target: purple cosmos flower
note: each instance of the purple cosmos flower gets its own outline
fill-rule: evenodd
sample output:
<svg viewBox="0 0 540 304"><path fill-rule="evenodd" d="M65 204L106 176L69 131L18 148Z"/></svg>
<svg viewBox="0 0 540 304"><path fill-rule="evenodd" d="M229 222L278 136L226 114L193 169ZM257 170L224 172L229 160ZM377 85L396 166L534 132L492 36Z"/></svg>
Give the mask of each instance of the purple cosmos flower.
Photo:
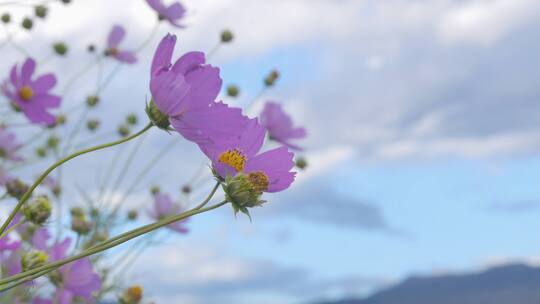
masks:
<svg viewBox="0 0 540 304"><path fill-rule="evenodd" d="M150 7L156 11L160 20L167 20L173 25L179 28L185 27L178 22L184 17L186 10L182 4L178 2L176 2L168 6L164 5L161 0L146 0Z"/></svg>
<svg viewBox="0 0 540 304"><path fill-rule="evenodd" d="M223 139L229 138L236 130L244 128L246 121L243 117L240 109L229 107L221 102L214 102L221 88L222 81L219 75L219 69L210 65L205 64L205 55L201 52L189 52L182 56L172 65L171 61L176 42L176 36L168 34L162 40L157 48L152 62L150 88L154 103L161 113L168 116L168 120L177 131L187 139L199 143L211 143L212 138L219 137Z"/></svg>
<svg viewBox="0 0 540 304"><path fill-rule="evenodd" d="M217 174L223 178L230 176L234 176L238 173L243 173L249 175L258 183L256 186L264 192L279 192L289 187L293 181L296 173L290 171L294 165L293 158L294 154L288 151L287 147L284 146L258 154L263 144L266 131L257 121L257 119L247 119L247 124L245 128L238 130L239 135L236 140L219 141L218 137L213 145L200 144L202 150L210 159Z"/></svg>
<svg viewBox="0 0 540 304"><path fill-rule="evenodd" d="M39 228L34 234L32 238L32 243L35 248L39 250L45 251L49 256L49 261L56 261L65 258L70 247L71 243L71 238L67 237L61 242L57 241L51 245L48 245L51 236L49 232L46 228Z"/></svg>
<svg viewBox="0 0 540 304"><path fill-rule="evenodd" d="M114 25L108 37L107 46L105 53L107 56L111 56L118 60L118 61L127 63L131 64L136 63L137 59L134 52L130 51L120 50L119 47L120 42L122 41L125 35L125 30L122 26Z"/></svg>
<svg viewBox="0 0 540 304"><path fill-rule="evenodd" d="M281 105L277 103L268 101L265 105L260 117L260 122L268 131L270 139L274 140L293 149L302 150L301 148L290 143L290 140L302 138L306 136L306 130L303 128L294 128L292 120L283 110Z"/></svg>
<svg viewBox="0 0 540 304"><path fill-rule="evenodd" d="M178 204L175 204L169 195L165 194L159 194L158 192L155 196L153 209L148 211L149 216L155 220L159 220L168 216L177 215L184 211L182 209ZM185 226L186 220L175 222L167 226L169 228L177 232L182 233L187 233L189 230Z"/></svg>
<svg viewBox="0 0 540 304"><path fill-rule="evenodd" d="M31 303L36 304L71 304L76 299L85 299L84 303L92 300L93 296L92 294L100 290L102 285L100 277L94 272L89 258L83 258L63 266L57 271L60 275L60 282L62 282L57 288L52 296L52 299L47 299L37 298Z"/></svg>
<svg viewBox="0 0 540 304"><path fill-rule="evenodd" d="M90 300L93 292L98 291L101 287L101 281L99 277L93 270L90 260L87 258L83 258L61 267L58 271L61 277L62 285L58 287L54 297L60 303L70 303L74 297L81 297ZM66 238L61 242L56 242L49 246L48 244L51 237L49 232L46 228L42 228L36 231L32 239L32 243L36 249L48 252L50 262L57 261L66 257L71 244L71 238Z"/></svg>
<svg viewBox="0 0 540 304"><path fill-rule="evenodd" d="M23 111L30 121L37 124L50 125L54 124L56 120L55 116L46 111L50 108L56 108L60 106L61 98L58 96L49 94L49 90L55 86L56 82L56 77L52 74L46 74L36 78L34 81L32 78L35 70L36 64L32 58L27 58L19 71L17 64L12 67L10 74L10 79L3 84L1 89L3 94L10 99L14 106Z"/></svg>
<svg viewBox="0 0 540 304"><path fill-rule="evenodd" d="M14 133L10 132L4 127L0 127L0 158L2 158L13 161L20 161L24 159L16 154L17 150L22 146L16 142L16 137Z"/></svg>

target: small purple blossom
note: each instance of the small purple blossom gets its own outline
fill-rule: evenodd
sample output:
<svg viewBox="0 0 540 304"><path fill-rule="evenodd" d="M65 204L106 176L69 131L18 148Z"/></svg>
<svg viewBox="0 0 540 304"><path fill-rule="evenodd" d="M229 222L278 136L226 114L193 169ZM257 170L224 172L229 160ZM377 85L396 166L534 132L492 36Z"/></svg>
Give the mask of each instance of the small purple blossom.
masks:
<svg viewBox="0 0 540 304"><path fill-rule="evenodd" d="M32 238L32 243L35 248L46 252L49 256L49 261L57 261L66 257L71 244L71 238L67 237L62 241L57 241L50 245L49 246L49 241L51 238L49 231L45 228L39 228L34 234Z"/></svg>
<svg viewBox="0 0 540 304"><path fill-rule="evenodd" d="M255 175L260 184L260 188L265 192L279 192L289 187L294 180L296 173L290 171L294 166L293 158L294 154L288 151L287 147L284 146L258 154L264 142L266 130L258 123L257 119L247 119L247 124L245 128L237 131L239 133L236 140L231 140L221 141L217 137L213 144L200 144L202 150L210 159L217 174L223 178L230 176L234 176L238 173L251 174Z"/></svg>
<svg viewBox="0 0 540 304"><path fill-rule="evenodd" d="M184 6L180 2L176 2L172 4L167 6L160 0L146 0L150 7L156 11L160 20L166 20L170 22L174 26L180 28L185 27L179 23L181 19L185 16L186 10Z"/></svg>
<svg viewBox="0 0 540 304"><path fill-rule="evenodd" d="M166 194L159 194L159 193L155 195L153 209L149 210L148 213L149 216L156 221L164 218L170 216L177 215L184 211L180 205L174 203L170 196ZM185 226L187 219L169 224L167 227L177 232L182 233L187 233L189 230Z"/></svg>
<svg viewBox="0 0 540 304"><path fill-rule="evenodd" d="M8 235L4 236L5 237L0 238L0 252L7 251L12 251L16 250L20 248L21 242L12 238Z"/></svg>
<svg viewBox="0 0 540 304"><path fill-rule="evenodd" d="M36 63L32 58L28 58L23 64L20 70L16 63L12 68L10 74L9 81L6 80L2 86L1 90L4 95L11 100L11 102L27 116L32 123L46 125L53 125L56 121L55 116L46 111L50 108L56 108L60 106L61 98L48 92L56 85L56 77L52 74L45 74L33 80L33 75L36 67Z"/></svg>
<svg viewBox="0 0 540 304"><path fill-rule="evenodd" d="M90 300L93 292L98 291L101 287L101 281L99 277L93 270L90 260L87 257L62 266L58 271L61 276L62 285L57 288L53 298L60 303L70 303L74 297L81 297ZM49 261L54 262L62 259L66 257L71 244L71 238L66 238L62 241L57 241L50 245L48 244L51 237L49 232L46 228L42 228L36 231L32 239L32 243L35 248L46 252L49 256Z"/></svg>
<svg viewBox="0 0 540 304"><path fill-rule="evenodd" d="M107 44L107 48L105 52L106 55L111 56L118 60L118 61L127 63L132 64L137 62L137 59L133 51L128 51L120 49L119 46L120 43L124 38L126 31L122 26L118 25L114 25L108 37Z"/></svg>
<svg viewBox="0 0 540 304"><path fill-rule="evenodd" d="M190 52L183 55L173 65L171 61L176 42L176 36L168 34L162 40L157 48L152 62L150 88L154 102L160 112L169 117L169 121L176 130L187 139L199 143L209 143L213 137L228 138L246 125L240 109L229 107L221 102L214 102L221 88L222 81L219 75L219 69L205 63L205 55L201 52Z"/></svg>
<svg viewBox="0 0 540 304"><path fill-rule="evenodd" d="M97 273L94 272L89 258L83 258L62 266L58 271L61 277L60 281L61 283L56 289L52 296L52 299L37 298L33 300L32 304L73 304L75 299L84 299L91 302L94 293L100 290L102 285L101 280Z"/></svg>
<svg viewBox="0 0 540 304"><path fill-rule="evenodd" d="M277 103L269 101L265 105L260 117L260 122L268 131L270 139L274 140L293 149L300 150L303 149L289 142L290 140L304 138L306 135L306 130L303 128L294 128L292 120L283 110L281 105Z"/></svg>
<svg viewBox="0 0 540 304"><path fill-rule="evenodd" d="M10 132L4 127L0 127L0 157L12 161L20 161L24 159L16 153L21 146L21 144L17 143L16 139L16 135L14 133Z"/></svg>

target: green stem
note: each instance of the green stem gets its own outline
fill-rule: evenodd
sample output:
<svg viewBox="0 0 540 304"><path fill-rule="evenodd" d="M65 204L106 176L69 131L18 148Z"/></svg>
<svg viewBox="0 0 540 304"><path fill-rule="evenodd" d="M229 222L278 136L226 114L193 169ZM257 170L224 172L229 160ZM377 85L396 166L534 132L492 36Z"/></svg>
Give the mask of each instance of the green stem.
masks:
<svg viewBox="0 0 540 304"><path fill-rule="evenodd" d="M168 217L156 222L133 230L120 235L104 243L100 244L80 253L67 258L32 269L4 279L0 280L0 285L3 285L13 281L20 280L39 274L43 275L56 269L66 264L85 257L98 253L126 242L132 239L168 225L175 222L180 221L197 214L206 212L221 207L229 202L225 200L217 204L206 208L195 210L191 210L178 215ZM0 289L0 293L12 287L8 286L5 288Z"/></svg>
<svg viewBox="0 0 540 304"><path fill-rule="evenodd" d="M4 237L17 228L26 221L26 219L22 219L11 227L9 228L0 235L0 239L4 238Z"/></svg>
<svg viewBox="0 0 540 304"><path fill-rule="evenodd" d="M123 138L109 143L100 145L82 150L72 154L58 161L52 165L46 170L42 174L26 192L22 197L0 229L0 235L2 235L11 221L12 221L17 212L20 210L23 205L30 197L37 186L55 169L64 163L72 159L84 154L95 151L114 146L121 144L137 137L141 135L150 129L154 125L150 122L147 126L140 131L128 137Z"/></svg>
<svg viewBox="0 0 540 304"><path fill-rule="evenodd" d="M215 193L220 185L220 184L218 181L212 190L209 196L207 196L209 197L202 202L202 203L196 206L193 210L198 210L205 206L209 201L211 199L208 199L208 198L212 198Z"/></svg>
<svg viewBox="0 0 540 304"><path fill-rule="evenodd" d="M0 287L0 293L4 292L10 289L14 288L23 284L29 282L42 276L46 274L51 271L45 271L39 272L37 273L32 275L8 285L4 287Z"/></svg>

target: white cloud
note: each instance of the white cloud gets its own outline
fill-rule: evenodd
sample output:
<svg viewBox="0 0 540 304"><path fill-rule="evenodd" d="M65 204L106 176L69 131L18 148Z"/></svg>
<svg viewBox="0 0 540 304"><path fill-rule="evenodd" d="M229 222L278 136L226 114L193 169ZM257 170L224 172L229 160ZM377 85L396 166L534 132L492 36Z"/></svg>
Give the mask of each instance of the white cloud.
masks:
<svg viewBox="0 0 540 304"><path fill-rule="evenodd" d="M502 38L512 30L524 23L525 20L538 17L539 1L531 0L474 0L472 1L465 1L448 9L442 17L439 27L440 34L445 42L464 42L483 45L489 45Z"/></svg>

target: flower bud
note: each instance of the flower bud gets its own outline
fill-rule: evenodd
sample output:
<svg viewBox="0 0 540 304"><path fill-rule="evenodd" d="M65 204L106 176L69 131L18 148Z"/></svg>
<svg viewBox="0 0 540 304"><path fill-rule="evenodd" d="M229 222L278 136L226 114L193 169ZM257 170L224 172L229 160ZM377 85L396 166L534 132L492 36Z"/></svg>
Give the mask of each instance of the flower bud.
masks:
<svg viewBox="0 0 540 304"><path fill-rule="evenodd" d="M221 42L223 43L227 43L231 42L234 38L234 37L233 33L229 30L223 30L220 35Z"/></svg>
<svg viewBox="0 0 540 304"><path fill-rule="evenodd" d="M187 184L183 186L182 187L181 189L182 193L186 194L190 194L192 191L192 189L190 185Z"/></svg>
<svg viewBox="0 0 540 304"><path fill-rule="evenodd" d="M27 17L23 19L22 24L21 24L23 28L28 30L32 29L33 25L33 23L32 19L31 19Z"/></svg>
<svg viewBox="0 0 540 304"><path fill-rule="evenodd" d="M95 95L91 95L87 97L86 102L87 106L90 108L94 107L98 104L99 100L99 97Z"/></svg>
<svg viewBox="0 0 540 304"><path fill-rule="evenodd" d="M48 12L48 8L46 6L42 5L38 5L34 7L34 12L37 17L41 18L45 18Z"/></svg>
<svg viewBox="0 0 540 304"><path fill-rule="evenodd" d="M53 44L53 48L56 54L63 56L67 53L68 49L68 48L66 44L62 42L58 42L58 43Z"/></svg>
<svg viewBox="0 0 540 304"><path fill-rule="evenodd" d="M94 119L89 119L91 120L88 120L86 125L88 130L93 131L97 130L97 129L99 126L100 125L98 120Z"/></svg>
<svg viewBox="0 0 540 304"><path fill-rule="evenodd" d="M264 82L265 86L269 87L274 85L277 80L278 80L279 76L280 76L278 71L277 70L273 70L265 77Z"/></svg>
<svg viewBox="0 0 540 304"><path fill-rule="evenodd" d="M47 149L43 147L38 147L35 152L38 157L43 158L47 156Z"/></svg>
<svg viewBox="0 0 540 304"><path fill-rule="evenodd" d="M262 193L260 183L256 181L256 177L251 176L251 174L246 175L246 174L239 173L234 177L226 177L223 187L227 200L232 203L235 213L240 211L249 215L247 208L249 208L261 205L266 201L260 200Z"/></svg>
<svg viewBox="0 0 540 304"><path fill-rule="evenodd" d="M150 190L151 194L154 196L160 193L160 191L161 191L159 186L152 186Z"/></svg>
<svg viewBox="0 0 540 304"><path fill-rule="evenodd" d="M152 98L149 104L146 105L146 109L145 110L149 118L154 125L161 129L168 130L166 129L170 126L169 117L161 112L158 108Z"/></svg>
<svg viewBox="0 0 540 304"><path fill-rule="evenodd" d="M136 125L138 121L137 116L135 114L131 114L126 117L126 122L130 125Z"/></svg>
<svg viewBox="0 0 540 304"><path fill-rule="evenodd" d="M307 166L308 165L307 160L303 157L299 156L296 160L295 164L298 169L304 170Z"/></svg>
<svg viewBox="0 0 540 304"><path fill-rule="evenodd" d="M72 217L79 218L83 218L85 217L85 213L83 209L84 208L78 207L73 207L70 209L70 213Z"/></svg>
<svg viewBox="0 0 540 304"><path fill-rule="evenodd" d="M61 125L65 124L67 119L66 120L66 116L62 114L58 114L56 117L56 123L57 125Z"/></svg>
<svg viewBox="0 0 540 304"><path fill-rule="evenodd" d="M22 270L25 271L33 269L39 267L43 265L47 262L49 258L46 252L42 251L36 251L38 250L34 251L31 251L24 254L21 258L21 262Z"/></svg>
<svg viewBox="0 0 540 304"><path fill-rule="evenodd" d="M120 295L119 302L121 304L136 304L140 303L143 297L143 290L141 286L137 285L129 287L121 296Z"/></svg>
<svg viewBox="0 0 540 304"><path fill-rule="evenodd" d="M125 125L120 125L122 126L119 126L117 130L120 136L125 137L129 135L131 131L130 131L129 127Z"/></svg>
<svg viewBox="0 0 540 304"><path fill-rule="evenodd" d="M238 86L234 85L229 85L226 90L227 91L227 95L234 98L235 97L237 97L239 93L239 89Z"/></svg>
<svg viewBox="0 0 540 304"><path fill-rule="evenodd" d="M71 229L75 232L81 235L87 235L91 230L93 226L92 223L87 221L84 216L82 217L73 217L71 221Z"/></svg>
<svg viewBox="0 0 540 304"><path fill-rule="evenodd" d="M54 135L51 135L47 140L47 146L48 148L53 150L57 149L60 141L60 138Z"/></svg>
<svg viewBox="0 0 540 304"><path fill-rule="evenodd" d="M52 211L52 207L49 200L46 196L42 195L37 197L30 203L24 206L22 211L27 221L40 226L45 223L50 216Z"/></svg>
<svg viewBox="0 0 540 304"><path fill-rule="evenodd" d="M8 24L11 20L11 15L8 13L4 13L3 15L2 13L1 19L3 23Z"/></svg>
<svg viewBox="0 0 540 304"><path fill-rule="evenodd" d="M133 209L131 210L129 210L127 216L128 220L136 220L138 216L138 214L137 210Z"/></svg>
<svg viewBox="0 0 540 304"><path fill-rule="evenodd" d="M15 179L8 181L6 184L6 190L9 195L17 199L19 199L28 191L29 187L29 186L19 179Z"/></svg>

